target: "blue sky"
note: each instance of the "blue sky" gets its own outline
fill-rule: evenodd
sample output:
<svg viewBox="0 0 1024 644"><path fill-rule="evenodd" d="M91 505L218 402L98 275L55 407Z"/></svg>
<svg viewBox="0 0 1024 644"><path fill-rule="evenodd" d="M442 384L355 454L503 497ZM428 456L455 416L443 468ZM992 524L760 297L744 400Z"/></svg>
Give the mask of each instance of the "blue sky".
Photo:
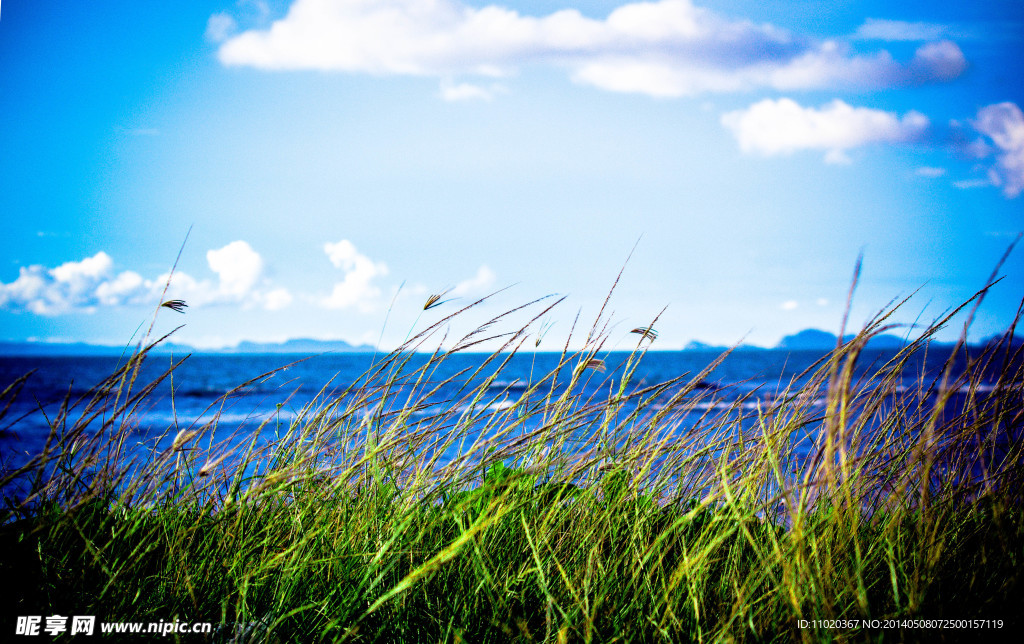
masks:
<svg viewBox="0 0 1024 644"><path fill-rule="evenodd" d="M191 304L184 317L164 310L159 328L185 323L175 339L205 347L310 336L394 345L410 331L494 290L509 287L454 330L548 293L566 297L541 348L557 349L577 313L591 321L630 251L637 244L609 307L616 313L610 346L628 343L628 329L648 323L663 308L656 348L675 348L689 341L771 343L805 326L837 331L856 257L863 251L864 267L851 318L856 325L894 299L921 289L896 317L900 322L929 321L974 294L1024 224L1024 7L1019 3L662 1L657 3L416 0L332 0L173 2L8 0L0 10L0 338L125 343L159 300L166 275L190 229L169 293ZM1010 322L1024 294L1024 247L1010 257L975 322L975 338L999 332ZM421 314L426 296L448 289L454 301Z"/></svg>

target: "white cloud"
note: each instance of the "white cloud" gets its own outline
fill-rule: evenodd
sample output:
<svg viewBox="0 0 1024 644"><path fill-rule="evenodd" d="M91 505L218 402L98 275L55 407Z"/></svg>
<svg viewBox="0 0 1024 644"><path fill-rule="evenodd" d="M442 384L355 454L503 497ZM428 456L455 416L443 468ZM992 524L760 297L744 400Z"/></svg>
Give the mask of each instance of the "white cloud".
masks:
<svg viewBox="0 0 1024 644"><path fill-rule="evenodd" d="M910 75L900 83L894 80L894 84L914 85L932 81L950 81L960 76L967 68L967 61L959 47L954 42L947 40L926 43L916 50L913 58L906 72Z"/></svg>
<svg viewBox="0 0 1024 644"><path fill-rule="evenodd" d="M72 290L80 290L89 283L96 281L111 273L113 265L112 259L105 252L101 251L95 255L78 262L67 262L55 268L50 272L56 281L68 284Z"/></svg>
<svg viewBox="0 0 1024 644"><path fill-rule="evenodd" d="M206 255L209 266L219 277L219 290L225 297L241 299L250 293L261 275L263 268L263 261L259 254L254 251L249 244L243 241L234 241L219 249L208 251Z"/></svg>
<svg viewBox="0 0 1024 644"><path fill-rule="evenodd" d="M953 35L949 26L943 24L869 18L855 31L854 38L859 39L893 41L925 41L942 39Z"/></svg>
<svg viewBox="0 0 1024 644"><path fill-rule="evenodd" d="M826 298L817 298L816 300L816 304L821 307L828 306L829 302L830 301Z"/></svg>
<svg viewBox="0 0 1024 644"><path fill-rule="evenodd" d="M451 296L460 297L472 294L477 294L481 293L492 286L495 282L496 276L492 270L486 265L481 265L478 270L475 276L461 282L454 287L451 292Z"/></svg>
<svg viewBox="0 0 1024 644"><path fill-rule="evenodd" d="M218 280L198 280L184 271L160 275L150 280L131 270L115 272L113 259L103 251L77 262L67 262L51 269L37 264L21 268L17 279L10 283L0 283L0 308L44 315L55 315L77 311L91 313L100 307L155 306L167 286L165 297L169 299L183 299L192 307L215 304L236 303L273 309L283 308L291 302L291 295L284 287L266 291L259 287L263 265L262 258L245 241L237 241L207 253L207 260L212 271L218 275Z"/></svg>
<svg viewBox="0 0 1024 644"><path fill-rule="evenodd" d="M349 240L342 240L336 243L325 243L324 250L327 255L330 262L337 268L342 268L353 265L359 256L358 252L354 245Z"/></svg>
<svg viewBox="0 0 1024 644"><path fill-rule="evenodd" d="M931 82L953 80L966 69L966 61L955 43L944 41L927 44L918 49L910 63L902 64L885 51L869 56L851 56L846 47L835 41L827 41L813 47L808 47L798 55L778 60L769 57L732 61L725 65L708 65L675 57L655 59L641 55L600 61L582 66L574 75L574 79L613 91L646 93L654 96L671 97L709 92L725 92L744 91L762 87L784 90L796 90L830 88L876 89L918 85Z"/></svg>
<svg viewBox="0 0 1024 644"><path fill-rule="evenodd" d="M1024 113L1016 103L1006 102L984 106L969 123L979 136L975 136L965 124L957 120L950 121L948 134L938 135L932 130L928 117L912 110L902 116L893 112L851 106L838 99L819 108L804 107L789 98L762 100L745 109L728 112L721 117L721 124L731 131L744 152L770 156L785 155L800 150L823 150L825 162L835 164L850 164L849 150L873 143L900 145L920 143L939 144L949 152L975 160L991 159L986 178L959 180L951 184L958 189L971 189L990 186L1001 187L1006 198L1017 198L1024 190ZM948 173L943 167L917 167L916 175L927 178L938 178Z"/></svg>
<svg viewBox="0 0 1024 644"><path fill-rule="evenodd" d="M216 303L220 296L217 286L209 280L198 280L182 270L176 270L173 275L166 273L162 274L152 281L152 285L159 285L161 290L166 286L166 299L178 299L186 301L192 307L199 307Z"/></svg>
<svg viewBox="0 0 1024 644"><path fill-rule="evenodd" d="M150 286L138 274L128 271L116 275L113 270L113 261L107 253L101 251L93 256L77 262L67 262L51 269L38 265L19 268L19 278L10 283L0 283L0 308L15 310L24 310L41 315L55 315L76 310L92 312L100 305L117 305L138 303L152 293Z"/></svg>
<svg viewBox="0 0 1024 644"><path fill-rule="evenodd" d="M1009 102L1003 102L981 108L972 124L976 130L987 137L995 147L995 164L989 171L989 181L994 185L1002 187L1005 196L1009 198L1017 197L1024 189L1024 114L1016 104Z"/></svg>
<svg viewBox="0 0 1024 644"><path fill-rule="evenodd" d="M335 284L330 295L319 299L320 305L332 309L356 308L363 313L374 310L381 292L379 288L371 283L375 277L387 275L388 271L386 264L373 262L370 258L358 252L355 246L348 240L343 240L336 243L326 243L323 248L331 263L344 271L344 280Z"/></svg>
<svg viewBox="0 0 1024 644"><path fill-rule="evenodd" d="M794 300L790 300L783 302L780 306L781 310L789 311L794 310L799 307L799 303Z"/></svg>
<svg viewBox="0 0 1024 644"><path fill-rule="evenodd" d="M246 241L238 240L217 249L211 249L206 254L208 266L217 276L217 281L199 280L181 271L175 271L167 293L168 297L183 299L192 306L215 305L231 303L238 303L247 308L256 306L269 310L276 310L288 306L292 300L291 294L285 289L280 287L271 290L263 276L264 263L262 258ZM167 283L168 275L162 275L155 281L161 285Z"/></svg>
<svg viewBox="0 0 1024 644"><path fill-rule="evenodd" d="M107 306L116 306L136 300L153 291L152 285L147 283L139 274L133 271L123 271L111 280L103 281L96 286L95 294L100 303Z"/></svg>
<svg viewBox="0 0 1024 644"><path fill-rule="evenodd" d="M290 305L293 299L289 291L284 288L277 288L263 294L261 298L264 308L268 310L280 310Z"/></svg>
<svg viewBox="0 0 1024 644"><path fill-rule="evenodd" d="M926 166L924 167L920 167L914 172L919 176L927 178L937 178L945 175L947 171L943 168L937 167L930 167Z"/></svg>
<svg viewBox="0 0 1024 644"><path fill-rule="evenodd" d="M785 98L777 100L766 99L752 105L746 109L725 113L721 119L722 124L732 132L744 152L761 154L768 156L789 154L795 151L809 149L826 151L826 162L848 162L845 151L871 143L906 143L923 139L930 124L926 116L914 111L907 112L902 118L897 114L880 110L851 106L840 100L835 100L820 108L803 107L791 99Z"/></svg>
<svg viewBox="0 0 1024 644"><path fill-rule="evenodd" d="M654 96L678 96L706 92L728 92L764 87L780 89L843 87L890 87L950 80L965 70L964 55L952 41L924 44L909 63L899 63L886 51L866 56L852 54L843 44L799 36L774 26L726 18L682 0L622 4L603 19L588 18L572 8L539 17L527 16L501 6L468 7L455 0L295 0L285 16L264 29L254 28L226 38L217 53L222 64L281 70L307 69L383 75L396 74L450 78L460 75L492 77L512 75L524 64L551 65L566 69L574 81L613 91L642 93ZM481 98L486 90L475 85L454 85L441 95ZM227 35L225 21L212 21L207 33Z"/></svg>

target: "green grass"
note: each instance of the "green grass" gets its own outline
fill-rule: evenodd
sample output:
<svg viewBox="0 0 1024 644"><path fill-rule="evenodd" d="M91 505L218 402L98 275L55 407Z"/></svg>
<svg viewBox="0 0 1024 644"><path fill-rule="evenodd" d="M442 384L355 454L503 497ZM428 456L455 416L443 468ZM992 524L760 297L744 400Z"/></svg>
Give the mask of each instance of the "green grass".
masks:
<svg viewBox="0 0 1024 644"><path fill-rule="evenodd" d="M900 641L1006 637L1024 611L1024 518L1021 494L1022 359L1008 341L971 354L962 373L950 369L934 382L921 378L919 393L898 389L899 376L946 318L863 380L854 369L867 339L886 330L887 311L814 367L808 384L782 392L741 426L741 408L706 413L695 427L681 420L716 394L696 387L708 371L651 387L632 382L633 371L657 335L650 326L637 329L637 346L623 370L603 376L607 321L598 317L582 351L561 354L566 370L538 375L507 409L489 415L493 378L463 390L445 406L428 405L445 352L414 368L409 357L447 327L449 315L385 357L341 394L319 396L266 448L244 440L245 449L228 455L225 445L195 449L214 427L173 428L174 444L129 472L123 462L125 438L156 385L137 380L146 347L81 401L68 401L48 419L53 429L48 451L0 480L29 486L28 498L7 498L0 528L3 628L13 634L15 615L94 614L102 621L208 621L222 626L217 641L483 642ZM1003 630L976 631L908 628L800 628L800 620L900 620L921 618L1002 620ZM452 353L471 348L487 337L505 344L486 359L493 367L535 344L534 327L549 307L505 335L492 331L503 315L455 343ZM817 458L797 468L790 437L818 421L823 425ZM582 384L590 378L606 378L607 397L584 398ZM444 466L428 455L459 444L461 457ZM0 398L1 410L20 389L16 382ZM968 392L962 405L949 403L956 390ZM824 412L809 401L827 391ZM418 409L430 412L420 425L411 420ZM653 401L676 391L667 406ZM996 372L992 390L979 386ZM592 449L576 449L582 435ZM157 380L174 377L174 365Z"/></svg>

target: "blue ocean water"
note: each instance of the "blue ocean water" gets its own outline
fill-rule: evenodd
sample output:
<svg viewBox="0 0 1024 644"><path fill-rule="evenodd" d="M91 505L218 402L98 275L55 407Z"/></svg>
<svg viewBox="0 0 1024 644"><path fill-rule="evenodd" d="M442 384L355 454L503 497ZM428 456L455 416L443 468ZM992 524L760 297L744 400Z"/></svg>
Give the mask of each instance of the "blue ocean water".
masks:
<svg viewBox="0 0 1024 644"><path fill-rule="evenodd" d="M309 356L291 355L190 355L146 395L128 423L134 446L152 451L167 448L177 431L212 424L215 435L243 438L262 426L260 441L271 442L313 401L323 402L362 382L385 357L361 352ZM123 359L104 357L0 357L0 391L26 374L30 374L17 394L0 403L7 408L0 420L0 462L7 468L19 466L43 450L62 404L72 405L69 422L81 417L96 386L123 364ZM525 392L529 384L557 369L561 356L556 353L523 353L511 356L455 352L432 366L424 382L400 384L387 392L384 409L401 407L414 389L427 405L416 412L414 422L453 405L469 406L464 394L488 378L492 379L481 404L497 413ZM766 408L789 385L800 387L810 375L806 371L824 355L816 351L742 350L730 354L723 363L699 380L691 395L699 400L690 413L695 424L709 412L756 414L757 408ZM684 376L683 380L661 392L652 405L653 410L716 360L721 353L709 351L651 351L642 357L630 382L632 388L650 387ZM588 370L579 390L580 400L598 402L619 386L630 355L626 353L600 354L604 371ZM949 348L916 353L903 369L901 386L910 392L937 376L949 356ZM133 388L136 392L168 371L174 358L154 355L146 360ZM858 375L872 374L894 355L892 351L868 350L858 360ZM430 359L429 355L410 354L403 372L412 373ZM576 361L560 370L553 391L562 392ZM811 408L824 405L823 397L809 401ZM98 427L109 410L92 422ZM800 449L809 450L810 439Z"/></svg>

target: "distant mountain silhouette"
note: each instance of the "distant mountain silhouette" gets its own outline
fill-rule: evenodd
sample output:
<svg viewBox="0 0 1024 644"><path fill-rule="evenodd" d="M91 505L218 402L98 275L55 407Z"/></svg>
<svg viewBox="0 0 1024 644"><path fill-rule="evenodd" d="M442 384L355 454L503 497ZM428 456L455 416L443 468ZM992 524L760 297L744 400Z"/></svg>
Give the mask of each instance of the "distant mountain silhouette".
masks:
<svg viewBox="0 0 1024 644"><path fill-rule="evenodd" d="M163 343L153 348L153 353L198 354L305 354L367 352L375 351L371 345L352 345L342 340L320 340L300 338L278 343L265 343L244 341L235 346L216 349L198 349L185 344L171 343ZM129 355L134 349L136 345L124 346L97 345L85 343L19 342L0 342L0 356L110 356Z"/></svg>
<svg viewBox="0 0 1024 644"><path fill-rule="evenodd" d="M719 349L719 347L702 342L694 340L686 344L683 348L684 351L711 351Z"/></svg>
<svg viewBox="0 0 1024 644"><path fill-rule="evenodd" d="M1006 342L1007 338L1005 338L1003 334L997 334L989 337L982 341L982 346L995 346ZM1007 339L1010 347L1015 348L1019 347L1024 344L1024 336L1015 335Z"/></svg>
<svg viewBox="0 0 1024 644"><path fill-rule="evenodd" d="M721 352L733 349L731 346L724 346L714 345L694 340L688 343L683 347L683 351L696 351ZM761 351L766 350L762 347L748 344L741 344L733 350L738 351Z"/></svg>
<svg viewBox="0 0 1024 644"><path fill-rule="evenodd" d="M805 329L794 334L785 336L776 344L775 348L785 350L830 350L836 347L837 339L837 335L828 332L816 329Z"/></svg>
<svg viewBox="0 0 1024 644"><path fill-rule="evenodd" d="M796 333L785 336L773 347L769 349L750 345L741 345L735 350L740 351L752 350L827 351L834 349L837 343L837 336L832 333L817 329L805 329ZM868 349L897 350L903 347L906 343L902 337L888 334L884 334L873 337L868 343ZM684 346L683 351L726 351L732 347L713 345L695 340ZM849 341L855 338L855 334L848 334L844 336L844 341Z"/></svg>
<svg viewBox="0 0 1024 644"><path fill-rule="evenodd" d="M359 345L355 346L341 340L320 340L304 338L298 338L279 343L261 343L249 341L243 341L234 347L221 350L220 353L264 353L315 354L329 352L371 352L375 349L370 345Z"/></svg>
<svg viewBox="0 0 1024 644"><path fill-rule="evenodd" d="M795 334L784 336L774 348L781 350L817 350L826 351L834 349L837 343L837 338L835 334L817 329L805 329ZM867 343L867 348L873 349L898 350L907 344L903 337L887 334L873 336ZM846 343L855 338L856 334L846 334L843 339Z"/></svg>

